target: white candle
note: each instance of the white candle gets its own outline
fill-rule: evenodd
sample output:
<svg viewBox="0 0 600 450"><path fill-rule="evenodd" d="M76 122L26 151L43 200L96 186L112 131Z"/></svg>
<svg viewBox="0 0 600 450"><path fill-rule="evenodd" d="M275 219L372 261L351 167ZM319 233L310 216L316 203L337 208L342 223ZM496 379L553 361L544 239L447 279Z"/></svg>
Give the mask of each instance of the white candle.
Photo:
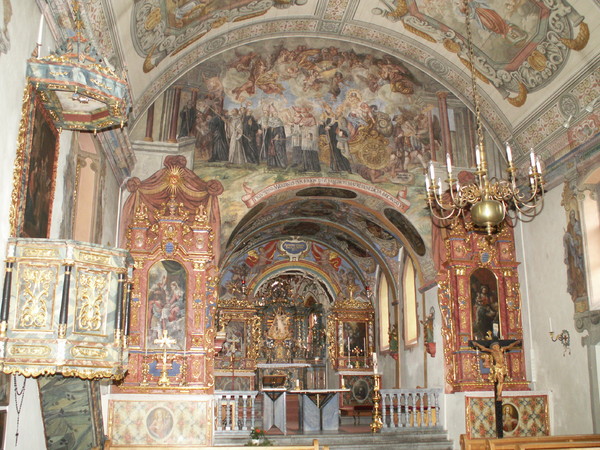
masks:
<svg viewBox="0 0 600 450"><path fill-rule="evenodd" d="M553 330L552 321L550 316L549 319L550 332L554 331Z"/></svg>
<svg viewBox="0 0 600 450"><path fill-rule="evenodd" d="M375 352L373 352L372 357L373 363L373 367L374 373L377 373L378 371L378 360L377 353Z"/></svg>
<svg viewBox="0 0 600 450"><path fill-rule="evenodd" d="M536 165L537 173L540 174L541 174L541 165L539 157L536 157Z"/></svg>
<svg viewBox="0 0 600 450"><path fill-rule="evenodd" d="M452 174L452 167L451 158L449 153L446 153L446 156L447 170L450 177Z"/></svg>
<svg viewBox="0 0 600 450"><path fill-rule="evenodd" d="M479 168L481 164L481 157L480 152L478 144L475 148L476 165L478 169Z"/></svg>
<svg viewBox="0 0 600 450"><path fill-rule="evenodd" d="M530 153L530 159L531 167L534 168L535 168L535 154L533 148L531 148Z"/></svg>
<svg viewBox="0 0 600 450"><path fill-rule="evenodd" d="M510 146L507 142L506 145L506 151L507 159L509 163L509 166L512 162L512 151Z"/></svg>
<svg viewBox="0 0 600 450"><path fill-rule="evenodd" d="M428 174L426 174L425 179L426 190L429 191L430 187L431 184L430 179Z"/></svg>
<svg viewBox="0 0 600 450"><path fill-rule="evenodd" d="M442 194L442 187L441 178L438 177L438 194L441 198Z"/></svg>
<svg viewBox="0 0 600 450"><path fill-rule="evenodd" d="M348 354L349 357L350 355L350 350L351 352L350 343L350 339L348 336L347 340Z"/></svg>
<svg viewBox="0 0 600 450"><path fill-rule="evenodd" d="M435 170L434 166L433 161L430 161L429 169L430 173L430 176L432 183L435 179Z"/></svg>
<svg viewBox="0 0 600 450"><path fill-rule="evenodd" d="M40 18L38 33L37 43L41 48L42 42L43 29L44 21L44 15L42 14Z"/></svg>

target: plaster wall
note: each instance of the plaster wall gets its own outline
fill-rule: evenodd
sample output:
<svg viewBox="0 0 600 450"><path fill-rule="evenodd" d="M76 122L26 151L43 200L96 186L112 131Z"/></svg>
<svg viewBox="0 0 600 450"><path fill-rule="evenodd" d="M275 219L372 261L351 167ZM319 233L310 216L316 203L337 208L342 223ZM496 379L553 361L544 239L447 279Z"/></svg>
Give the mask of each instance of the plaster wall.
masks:
<svg viewBox="0 0 600 450"><path fill-rule="evenodd" d="M574 307L567 289L567 273L564 259L563 237L566 227L566 215L561 203L563 186L561 185L546 193L544 209L531 223L518 223L515 231L517 258L522 263L519 269L523 310L524 345L528 362L528 378L531 382L531 389L540 392L548 392L550 396L549 403L551 422L550 427L551 435L593 433L587 349L581 343L581 337L575 330L573 321ZM570 353L563 354L563 347L560 342L553 342L549 335L551 320L553 331L558 334L565 328L571 335Z"/></svg>
<svg viewBox="0 0 600 450"><path fill-rule="evenodd" d="M9 214L9 207L11 203L13 166L17 145L17 138L21 116L23 95L25 84L26 62L34 48L37 37L40 12L35 2L31 1L23 2L12 1L12 18L7 26L11 46L6 54L0 54L0 71L1 75L0 92L3 106L0 110L0 120L2 124L2 131L0 135L0 160L4 162L3 175L0 179L0 254L3 260L5 255L6 243L10 231ZM24 395L20 418L19 437L17 445L15 439L17 416L15 405L14 386L10 390L4 449L46 449L37 382L32 379L28 379ZM53 41L47 30L42 39L45 43ZM47 54L49 48L44 44L41 54ZM18 377L17 385L21 388L23 381L23 377ZM54 207L55 214L60 213L60 208ZM61 146L64 141L61 136Z"/></svg>

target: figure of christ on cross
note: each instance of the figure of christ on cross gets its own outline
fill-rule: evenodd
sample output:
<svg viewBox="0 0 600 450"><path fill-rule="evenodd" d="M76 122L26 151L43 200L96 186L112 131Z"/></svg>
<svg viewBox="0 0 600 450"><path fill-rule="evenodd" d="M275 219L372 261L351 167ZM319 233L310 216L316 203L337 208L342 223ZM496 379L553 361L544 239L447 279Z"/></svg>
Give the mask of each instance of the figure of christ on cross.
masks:
<svg viewBox="0 0 600 450"><path fill-rule="evenodd" d="M491 354L492 361L490 371L489 379L495 383L496 389L496 401L502 400L503 383L508 373L505 357L504 353L521 344L521 340L517 340L503 347L502 347L499 342L492 342L489 348L482 345L476 341L472 341L473 346L483 352Z"/></svg>

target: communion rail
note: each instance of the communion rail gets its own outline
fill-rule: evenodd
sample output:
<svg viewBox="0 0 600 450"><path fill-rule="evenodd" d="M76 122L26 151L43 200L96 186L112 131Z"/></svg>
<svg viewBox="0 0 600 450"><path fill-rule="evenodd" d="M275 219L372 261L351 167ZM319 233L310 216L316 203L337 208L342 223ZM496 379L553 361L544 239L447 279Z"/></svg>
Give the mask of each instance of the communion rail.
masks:
<svg viewBox="0 0 600 450"><path fill-rule="evenodd" d="M408 427L436 427L441 426L440 406L439 401L442 391L440 388L423 389L384 389L380 390L381 398L381 412L384 429L390 429Z"/></svg>
<svg viewBox="0 0 600 450"><path fill-rule="evenodd" d="M253 429L258 418L262 418L256 402L258 391L217 391L214 393L215 421L215 432L225 432L230 433L241 432L248 433Z"/></svg>

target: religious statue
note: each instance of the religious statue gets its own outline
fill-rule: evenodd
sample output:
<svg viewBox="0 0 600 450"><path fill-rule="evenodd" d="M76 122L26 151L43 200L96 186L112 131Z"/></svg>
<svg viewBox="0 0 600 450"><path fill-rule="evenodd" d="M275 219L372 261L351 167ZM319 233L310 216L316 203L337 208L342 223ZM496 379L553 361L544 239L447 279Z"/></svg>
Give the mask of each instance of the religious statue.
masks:
<svg viewBox="0 0 600 450"><path fill-rule="evenodd" d="M434 329L435 310L433 306L431 306L429 315L424 320L420 320L420 322L423 326L424 334L424 342L426 351L433 357L435 357L436 349L436 344L434 341L434 334L433 327Z"/></svg>
<svg viewBox="0 0 600 450"><path fill-rule="evenodd" d="M291 339L290 318L282 313L277 313L274 317L271 325L266 334L272 341L274 356L274 361L282 361L290 358L289 352L290 350L288 345L286 345L286 340Z"/></svg>
<svg viewBox="0 0 600 450"><path fill-rule="evenodd" d="M274 316L273 322L267 333L267 336L275 340L284 340L290 336L290 332L289 325L290 318L280 313L279 313Z"/></svg>
<svg viewBox="0 0 600 450"><path fill-rule="evenodd" d="M491 355L492 361L490 369L489 380L494 382L496 386L496 402L502 398L503 382L508 374L508 370L504 354L521 343L521 340L516 340L510 344L502 348L499 342L494 342L490 345L490 349L484 346L475 341L472 341L473 346L482 351Z"/></svg>

